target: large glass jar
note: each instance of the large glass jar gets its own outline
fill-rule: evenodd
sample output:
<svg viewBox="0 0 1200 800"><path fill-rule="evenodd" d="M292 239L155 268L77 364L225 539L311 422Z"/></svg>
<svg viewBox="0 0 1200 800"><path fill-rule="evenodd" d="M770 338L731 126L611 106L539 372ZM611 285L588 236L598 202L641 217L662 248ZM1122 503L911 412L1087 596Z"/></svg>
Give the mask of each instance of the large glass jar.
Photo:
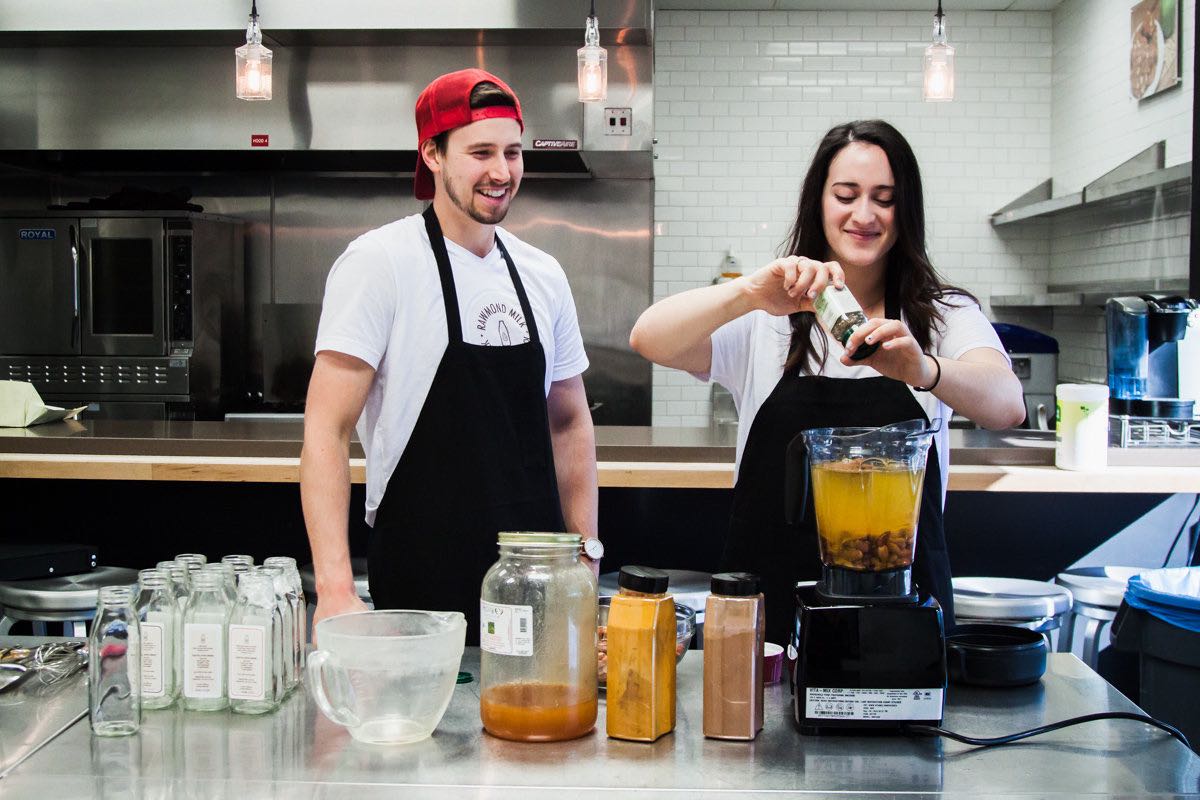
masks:
<svg viewBox="0 0 1200 800"><path fill-rule="evenodd" d="M486 730L497 737L521 741L558 741L582 736L594 728L597 712L597 581L591 569L580 560L581 536L568 534L501 532L498 537L500 557L483 578L481 599L481 719Z"/></svg>

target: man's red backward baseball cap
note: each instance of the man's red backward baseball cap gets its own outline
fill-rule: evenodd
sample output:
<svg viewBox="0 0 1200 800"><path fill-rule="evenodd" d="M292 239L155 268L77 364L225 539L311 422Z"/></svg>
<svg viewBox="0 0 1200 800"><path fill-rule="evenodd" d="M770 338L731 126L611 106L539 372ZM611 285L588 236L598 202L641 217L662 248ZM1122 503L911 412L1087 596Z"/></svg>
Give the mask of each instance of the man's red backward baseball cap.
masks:
<svg viewBox="0 0 1200 800"><path fill-rule="evenodd" d="M506 83L485 70L472 68L449 73L438 77L423 90L416 102L415 115L418 134L418 151L414 182L414 194L417 199L427 200L434 197L433 177L421 156L420 149L425 141L441 133L461 127L483 119L496 118L514 118L524 130L520 104L515 93ZM482 82L493 83L513 97L516 106L491 106L475 109L470 108L470 96L475 87Z"/></svg>

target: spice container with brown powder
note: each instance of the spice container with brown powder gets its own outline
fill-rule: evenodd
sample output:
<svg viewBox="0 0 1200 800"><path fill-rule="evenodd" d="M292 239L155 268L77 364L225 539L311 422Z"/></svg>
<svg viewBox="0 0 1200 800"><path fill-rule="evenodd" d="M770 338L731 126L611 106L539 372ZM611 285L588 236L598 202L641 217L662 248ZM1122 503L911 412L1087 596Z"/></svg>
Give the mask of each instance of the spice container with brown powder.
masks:
<svg viewBox="0 0 1200 800"><path fill-rule="evenodd" d="M651 742L674 729L676 692L675 603L668 593L669 577L666 572L648 567L628 566L621 568L618 579L619 593L612 599L608 622L607 735L613 738Z"/></svg>
<svg viewBox="0 0 1200 800"><path fill-rule="evenodd" d="M753 740L763 727L763 674L765 609L758 576L741 572L714 574L711 579L711 593L706 602L705 613L703 711L703 733L708 738Z"/></svg>

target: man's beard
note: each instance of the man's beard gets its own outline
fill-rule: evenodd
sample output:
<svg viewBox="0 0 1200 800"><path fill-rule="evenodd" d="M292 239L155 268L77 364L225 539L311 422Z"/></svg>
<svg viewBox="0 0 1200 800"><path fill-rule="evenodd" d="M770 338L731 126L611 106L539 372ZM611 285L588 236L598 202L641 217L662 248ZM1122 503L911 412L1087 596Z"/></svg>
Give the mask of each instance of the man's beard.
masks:
<svg viewBox="0 0 1200 800"><path fill-rule="evenodd" d="M510 193L509 202L493 211L482 210L475 207L472 201L475 195L475 187L465 194L459 190L457 183L448 176L444 176L444 184L448 196L452 203L464 213L477 222L487 225L496 225L503 221L511 204L511 200L515 192ZM509 187L513 186L510 181Z"/></svg>

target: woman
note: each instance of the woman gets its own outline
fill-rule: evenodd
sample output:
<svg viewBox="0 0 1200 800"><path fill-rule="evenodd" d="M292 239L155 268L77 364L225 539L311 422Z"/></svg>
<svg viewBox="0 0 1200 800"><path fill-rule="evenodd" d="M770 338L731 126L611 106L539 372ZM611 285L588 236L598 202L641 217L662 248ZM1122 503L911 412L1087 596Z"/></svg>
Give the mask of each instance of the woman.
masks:
<svg viewBox="0 0 1200 800"><path fill-rule="evenodd" d="M802 430L830 426L875 426L916 418L950 420L951 408L986 428L999 429L1019 424L1025 415L1020 385L994 331L971 294L941 282L926 253L923 200L919 169L911 148L898 131L886 122L872 119L834 126L821 141L803 184L797 213L784 256L735 281L684 292L656 303L641 316L631 333L630 346L651 361L718 381L732 392L739 409L738 460L732 519L721 568L755 571L765 578L768 640L786 644L794 622L793 584L821 575L811 502L802 523L790 526L784 519L784 467L787 444ZM950 573L941 521L947 473L948 431L944 423L929 456L913 572L916 583L942 603L947 626L954 621ZM850 289L869 318L842 347L815 323L812 300L830 282ZM880 345L870 357L854 362L848 357L864 343Z"/></svg>

